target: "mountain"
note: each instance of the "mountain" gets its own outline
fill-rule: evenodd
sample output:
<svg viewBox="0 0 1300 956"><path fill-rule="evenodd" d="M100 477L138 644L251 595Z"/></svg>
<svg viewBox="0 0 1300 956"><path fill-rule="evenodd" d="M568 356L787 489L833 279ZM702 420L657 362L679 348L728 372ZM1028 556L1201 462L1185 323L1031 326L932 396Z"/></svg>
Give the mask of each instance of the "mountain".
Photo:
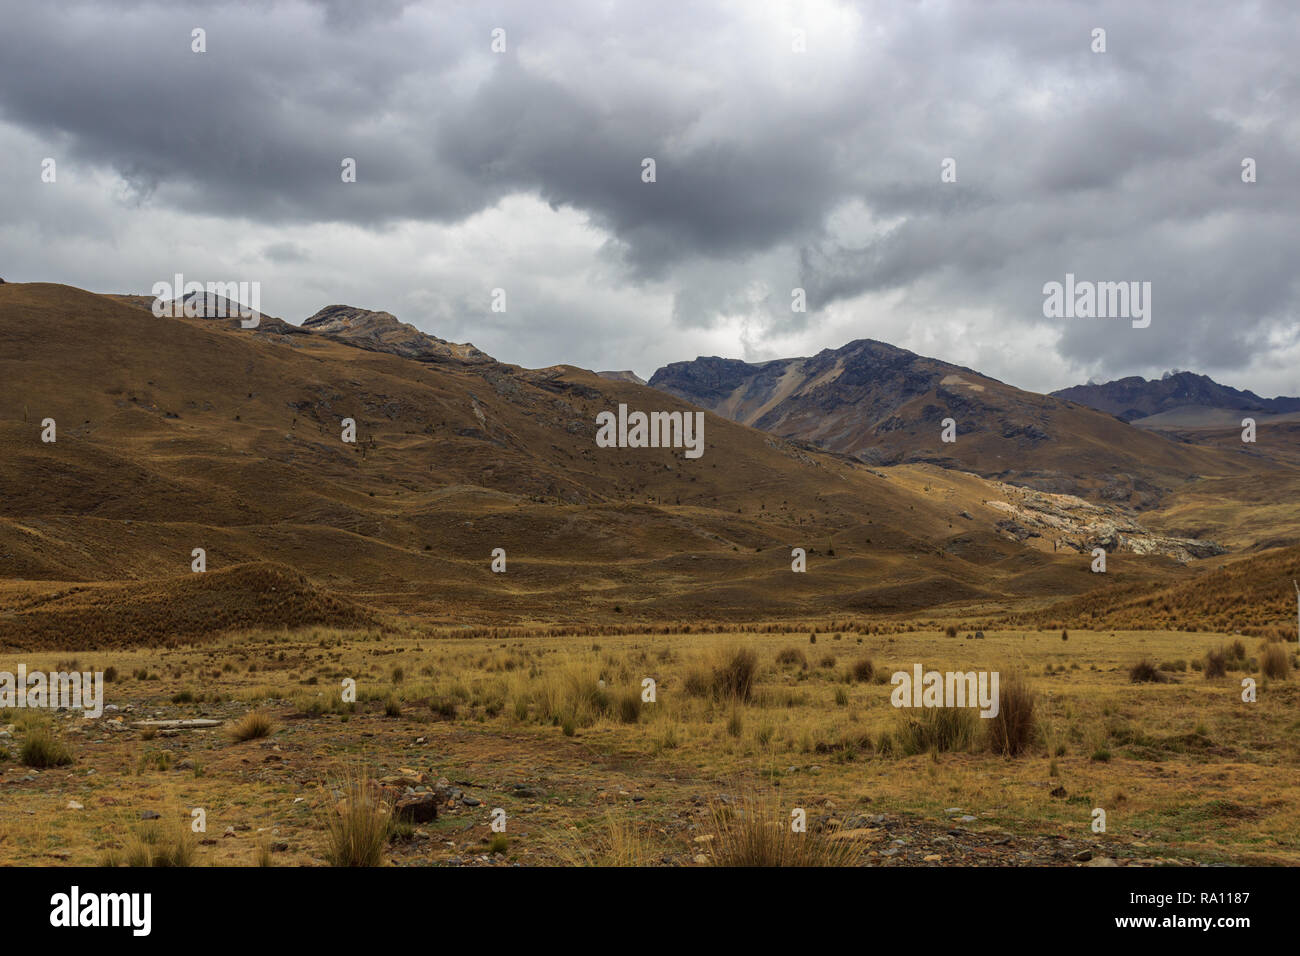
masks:
<svg viewBox="0 0 1300 956"><path fill-rule="evenodd" d="M649 385L741 423L874 465L927 462L1055 493L1073 494L1151 508L1168 492L1202 475L1235 476L1248 474L1259 465L1223 449L1198 448L1131 427L1106 414L1065 399L1023 391L974 371L872 340L856 340L839 349L827 349L814 356L754 363L714 357L670 364L654 373ZM950 418L955 422L955 442L942 442L943 421Z"/></svg>
<svg viewBox="0 0 1300 956"><path fill-rule="evenodd" d="M301 327L313 332L334 337L349 344L369 350L387 352L423 362L455 362L465 364L483 364L495 362L492 358L470 344L455 344L422 332L410 324L399 322L391 313L361 309L343 305L331 305L322 309L304 321Z"/></svg>
<svg viewBox="0 0 1300 956"><path fill-rule="evenodd" d="M596 373L599 377L613 381L618 381L629 382L640 385L647 385L646 381L638 376L635 372L628 370L622 370L620 371L600 371Z"/></svg>
<svg viewBox="0 0 1300 956"><path fill-rule="evenodd" d="M904 614L946 606L997 609L1077 595L1093 585L1083 550L1101 534L1115 538L1112 568L1130 580L1175 581L1191 571L1176 559L1200 546L1160 541L1123 515L1022 502L1019 490L922 464L881 469L704 412L704 455L693 460L674 448L603 448L595 443L597 413L619 408L692 414L693 407L662 391L568 367L522 369L399 334L385 314L332 306L289 335L207 318L157 317L139 305L61 285L9 283L0 294L0 645L37 636L50 646L75 647L98 628L119 626L149 642L240 626L282 590L284 623L377 620L388 626L479 623L687 622ZM206 554L202 590L191 568L196 547ZM807 573L791 573L794 547L807 549ZM507 552L507 573L490 570L496 548ZM963 389L999 386L965 372ZM176 610L174 600L201 601L202 614ZM355 420L355 443L343 441L345 419ZM55 422L56 441L42 441L46 418Z"/></svg>
<svg viewBox="0 0 1300 956"><path fill-rule="evenodd" d="M1239 412L1252 412L1264 415L1288 415L1300 413L1300 397L1261 398L1252 392L1221 385L1207 376L1180 370L1155 381L1135 376L1104 383L1075 386L1053 392L1053 396L1082 404L1115 416L1124 421L1151 425L1192 426L1198 423L1236 425L1240 418ZM1165 416L1161 423L1147 421L1154 416ZM1230 414L1216 416L1211 413L1216 409Z"/></svg>

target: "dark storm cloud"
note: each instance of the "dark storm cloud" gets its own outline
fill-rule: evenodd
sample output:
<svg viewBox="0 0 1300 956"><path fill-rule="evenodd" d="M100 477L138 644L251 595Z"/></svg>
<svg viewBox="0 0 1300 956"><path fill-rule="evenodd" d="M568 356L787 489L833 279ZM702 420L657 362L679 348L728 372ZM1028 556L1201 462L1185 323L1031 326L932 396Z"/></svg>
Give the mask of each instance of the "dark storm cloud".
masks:
<svg viewBox="0 0 1300 956"><path fill-rule="evenodd" d="M816 338L835 310L911 309L918 315L968 313L980 343L1023 332L1057 337L1051 375L1084 369L1111 376L1178 365L1226 374L1261 366L1261 350L1297 347L1294 263L1300 242L1300 123L1295 120L1300 81L1292 48L1300 11L1284 2L1240 8L1198 3L708 4L507 3L503 5L317 2L208 4L89 3L9 9L0 38L0 118L39 142L59 143L70 167L114 171L120 204L290 229L333 223L360 226L381 241L404 222L460 226L520 192L581 215L606 236L599 256L619 269L567 264L568 305L543 264L515 277L547 322L548 353L583 355L593 327L591 272L673 301L667 312L684 337L741 320L750 338L841 345ZM1042 316L1042 289L1069 271L1084 279L1152 281L1155 313L1150 329ZM479 274L424 306L423 317L443 320L504 280L501 266L485 261ZM259 245L272 266L330 257L328 250L284 239ZM1042 360L987 369L1009 380L1047 388ZM790 312L790 288L806 287L810 313ZM339 183L342 158L357 159L358 183ZM791 27L808 29L808 53L791 52ZM1241 183L1242 157L1259 161L1259 182ZM192 28L207 29L208 54L190 52ZM956 159L957 183L939 183L940 162ZM1090 51L1092 28L1107 29L1107 53ZM687 357L661 336L656 361ZM640 182L642 158L656 159L657 183ZM506 28L507 53L490 52L490 32ZM532 220L531 241L544 248L548 229ZM630 365L613 354L591 364Z"/></svg>

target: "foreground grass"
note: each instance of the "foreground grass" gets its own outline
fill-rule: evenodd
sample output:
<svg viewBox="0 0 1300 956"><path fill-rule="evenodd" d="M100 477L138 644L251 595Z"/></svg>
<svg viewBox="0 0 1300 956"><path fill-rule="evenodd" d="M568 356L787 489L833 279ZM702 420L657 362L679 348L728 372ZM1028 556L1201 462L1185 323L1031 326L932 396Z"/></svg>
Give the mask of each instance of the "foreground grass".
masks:
<svg viewBox="0 0 1300 956"><path fill-rule="evenodd" d="M1300 754L1296 735L1300 685L1291 677L1295 645L1233 648L1233 635L1142 632L991 631L976 642L936 630L895 633L734 634L436 640L418 633L308 631L244 633L205 647L81 656L83 669L117 668L106 702L176 716L220 716L230 723L223 731L152 738L63 714L49 724L13 710L0 719L16 726L0 770L0 863L101 862L108 851L123 852L122 818L169 800L207 811L209 829L190 857L200 863L377 865L393 856L634 865L719 859L731 835L752 848L734 858L779 858L814 841L781 848L775 833L723 830L710 805L724 787L780 794L773 818L825 800L846 811L892 812L939 820L953 806L1007 832L1089 836L1093 809L1107 810L1109 839L1140 845L1134 853L1224 861L1300 862ZM362 758L376 764L376 776L406 768L470 785L481 805L414 828L395 850L383 812L367 798L336 800L332 766ZM890 707L890 675L915 663L939 670L998 670L1005 677L998 720ZM23 780L22 752L52 755L62 745L72 763L46 762L34 780ZM511 819L504 839L493 842L487 814L500 805ZM54 669L58 655L24 655L28 668ZM1161 678L1132 682L1131 671L1143 660ZM1258 684L1257 702L1242 701L1243 677ZM355 681L356 702L342 700L343 681ZM1204 664L1223 648L1223 674ZM522 785L541 791L525 799L515 794ZM358 813L345 825L338 803Z"/></svg>

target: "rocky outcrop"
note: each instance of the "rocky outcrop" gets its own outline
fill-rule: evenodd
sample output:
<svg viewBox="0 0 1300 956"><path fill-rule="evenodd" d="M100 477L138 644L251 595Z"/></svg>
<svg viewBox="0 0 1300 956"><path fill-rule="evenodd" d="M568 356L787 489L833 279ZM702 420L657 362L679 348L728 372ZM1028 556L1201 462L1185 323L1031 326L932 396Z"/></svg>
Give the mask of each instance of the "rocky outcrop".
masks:
<svg viewBox="0 0 1300 956"><path fill-rule="evenodd" d="M302 328L371 351L386 352L423 362L468 364L472 365L491 364L496 361L469 343L457 344L424 333L410 324L400 322L391 313L361 309L344 305L330 305L320 310L302 323Z"/></svg>
<svg viewBox="0 0 1300 956"><path fill-rule="evenodd" d="M1094 504L1076 496L1043 492L997 481L996 485L1007 499L986 501L988 507L1008 514L995 525L1000 533L1011 540L1022 542L1029 538L1042 538L1052 541L1055 549L1088 553L1099 546L1107 551L1166 555L1182 562L1226 553L1227 549L1212 541L1164 536L1152 533L1121 509L1105 504Z"/></svg>

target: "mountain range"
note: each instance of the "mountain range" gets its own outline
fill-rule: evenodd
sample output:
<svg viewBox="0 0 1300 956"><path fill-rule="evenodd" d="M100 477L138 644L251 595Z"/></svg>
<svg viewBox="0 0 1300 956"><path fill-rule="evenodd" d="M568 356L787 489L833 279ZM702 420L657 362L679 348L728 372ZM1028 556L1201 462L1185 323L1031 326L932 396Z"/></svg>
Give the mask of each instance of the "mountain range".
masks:
<svg viewBox="0 0 1300 956"><path fill-rule="evenodd" d="M528 370L418 331L386 312L332 305L296 325L267 315L250 329L234 318L155 317L147 297L101 295L57 284L0 284L0 645L33 640L71 649L99 627L146 641L176 641L272 618L285 626L320 621L487 623L654 622L923 613L940 608L987 615L1045 605L1103 587L1166 586L1194 574L1200 563L1300 539L1293 508L1296 468L1163 437L1062 398L1030 394L974 372L875 342L858 342L810 358L755 364L713 358L668 366L645 385L619 372L611 379L570 365ZM693 461L674 448L600 448L595 444L596 415L619 407L671 413L705 409L704 456ZM1109 575L1089 574L1088 552L1098 545L1112 551ZM808 572L791 573L794 548L806 550ZM939 440L944 417L956 421L956 443ZM196 547L206 554L205 577L191 571ZM505 550L507 572L490 570L497 548ZM56 425L57 440L43 441L47 419Z"/></svg>
<svg viewBox="0 0 1300 956"><path fill-rule="evenodd" d="M1052 392L1053 396L1082 404L1113 415L1123 421L1154 427L1173 424L1190 425L1197 421L1206 424L1235 424L1243 411L1267 416L1300 415L1300 397L1261 398L1252 392L1221 385L1207 376L1179 370L1159 379L1148 380L1135 376L1100 384L1089 383Z"/></svg>

